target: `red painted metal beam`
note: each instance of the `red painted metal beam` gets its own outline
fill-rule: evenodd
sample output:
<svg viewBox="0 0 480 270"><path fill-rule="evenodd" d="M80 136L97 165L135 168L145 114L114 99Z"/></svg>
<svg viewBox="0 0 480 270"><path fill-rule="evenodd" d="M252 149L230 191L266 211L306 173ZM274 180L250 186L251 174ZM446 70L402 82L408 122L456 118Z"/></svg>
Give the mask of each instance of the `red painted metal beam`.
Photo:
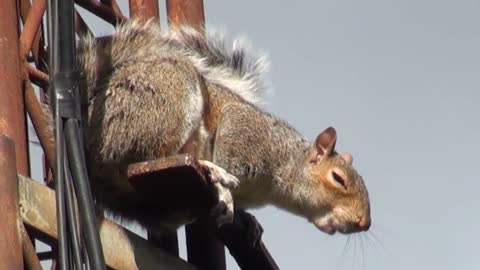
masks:
<svg viewBox="0 0 480 270"><path fill-rule="evenodd" d="M130 16L131 17L136 17L146 19L155 18L158 22L159 20L159 7L158 0L129 0Z"/></svg>
<svg viewBox="0 0 480 270"><path fill-rule="evenodd" d="M35 0L33 7L29 0L20 0L20 12L22 21L24 26L23 31L24 33L21 34L21 50L25 50L27 46L22 45L32 38L33 33L31 32L37 29L36 33L31 44L34 61L37 68L41 68L42 70L46 70L46 65L40 58L46 56L46 52L44 49L44 39L43 30L41 26L41 19L43 14L45 10L46 2L45 0ZM25 52L23 51L20 53L26 57L29 51ZM30 17L28 24L27 23L28 17Z"/></svg>
<svg viewBox="0 0 480 270"><path fill-rule="evenodd" d="M25 113L24 109L19 57L19 32L17 6L15 0L4 0L1 5L0 12L0 108L0 134L4 134L14 140L16 152L16 167L21 174L29 175L29 165Z"/></svg>
<svg viewBox="0 0 480 270"><path fill-rule="evenodd" d="M29 9L28 10L28 14L24 24L24 28L22 33L20 39L21 50L20 55L22 58L22 60L25 60L33 45L37 35L39 35L39 29L42 19L44 13L46 9L46 0L35 0L30 8L28 5L23 5L25 10ZM38 44L35 45L38 46Z"/></svg>
<svg viewBox="0 0 480 270"><path fill-rule="evenodd" d="M204 10L203 0L167 0L167 6L168 20L169 24L175 24L179 25L184 24L189 25L199 30L203 31L205 23L205 19Z"/></svg>
<svg viewBox="0 0 480 270"><path fill-rule="evenodd" d="M192 224L186 226L187 245L188 261L202 269L222 270L226 270L225 256L225 252L223 244L217 237L216 226L214 221L210 218L199 220ZM167 0L167 13L169 24L180 25L185 24L193 27L200 31L204 31L205 23L203 0Z"/></svg>
<svg viewBox="0 0 480 270"><path fill-rule="evenodd" d="M15 146L14 141L0 133L0 213L2 217L2 222L0 222L0 261L3 269L23 269L23 262L21 236L19 229L18 194L18 189L17 170L15 164Z"/></svg>

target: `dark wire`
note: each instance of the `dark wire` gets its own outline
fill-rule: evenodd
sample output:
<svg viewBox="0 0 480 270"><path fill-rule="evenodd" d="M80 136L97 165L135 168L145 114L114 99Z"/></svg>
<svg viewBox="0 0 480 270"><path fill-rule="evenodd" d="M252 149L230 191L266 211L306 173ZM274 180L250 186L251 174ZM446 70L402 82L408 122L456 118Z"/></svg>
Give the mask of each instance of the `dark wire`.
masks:
<svg viewBox="0 0 480 270"><path fill-rule="evenodd" d="M79 232L79 226L77 226L79 220L78 217L77 207L75 203L75 198L73 189L72 178L69 167L68 159L64 159L65 173L65 178L66 198L69 230L71 237L72 250L75 268L75 269L82 270L82 263L81 246Z"/></svg>
<svg viewBox="0 0 480 270"><path fill-rule="evenodd" d="M105 264L97 225L95 217L95 212L93 206L93 201L90 190L85 162L83 149L81 148L78 122L74 119L68 119L65 125L67 152L70 162L70 168L72 172L74 187L76 191L82 225L89 258L91 263L92 269L105 269Z"/></svg>
<svg viewBox="0 0 480 270"><path fill-rule="evenodd" d="M50 76L50 99L55 118L56 156L56 179L55 183L56 197L57 221L58 243L58 264L60 269L68 269L70 265L69 261L70 254L65 205L64 180L64 148L63 121L57 109L58 107L57 100L55 97L55 90L53 76ZM58 5L57 0L50 0L48 3L48 22L49 56L49 68L50 74L56 74L58 71L58 58L56 55L56 49L58 45L58 19L56 15L58 14Z"/></svg>
<svg viewBox="0 0 480 270"><path fill-rule="evenodd" d="M88 263L85 267L97 270L106 269L97 225L93 208L93 202L90 192L83 149L80 145L79 126L76 117L80 115L78 93L78 80L76 76L75 37L73 23L73 0L49 0L49 34L49 39L51 76L54 80L53 84L55 91L51 91L51 96L55 109L56 122L57 158L56 167L57 174L56 185L58 218L59 246L59 259L60 269L78 268L78 260L80 252L79 245L85 243L87 251L86 259ZM74 199L73 193L77 195L80 222L82 229L80 236L84 236L84 242L75 237L75 233L80 231L72 207ZM73 189L66 193L65 170L71 170L71 175L73 179ZM66 146L70 166L65 167L64 156ZM65 210L69 209L70 224L67 223ZM75 264L68 256L71 251L75 256ZM67 233L67 228L70 228L70 237ZM67 203L68 209L64 209ZM70 244L69 240L75 242Z"/></svg>
<svg viewBox="0 0 480 270"><path fill-rule="evenodd" d="M61 269L68 269L69 261L69 247L67 231L67 225L65 204L64 183L64 170L63 161L64 157L63 124L57 109L56 114L56 157L57 155L56 164L56 179L55 184L56 196L57 218L58 242L59 259L58 262ZM57 106L58 109L58 103Z"/></svg>

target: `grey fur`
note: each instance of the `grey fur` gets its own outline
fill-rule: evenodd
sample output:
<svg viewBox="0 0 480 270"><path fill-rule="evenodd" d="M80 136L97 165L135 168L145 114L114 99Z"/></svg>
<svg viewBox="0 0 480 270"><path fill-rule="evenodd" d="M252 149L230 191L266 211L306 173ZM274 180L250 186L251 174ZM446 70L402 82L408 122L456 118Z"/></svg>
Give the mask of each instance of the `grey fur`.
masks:
<svg viewBox="0 0 480 270"><path fill-rule="evenodd" d="M241 38L234 39L232 46L227 47L223 33L209 30L205 35L190 27L184 26L172 28L169 32L162 32L158 24L152 20L145 22L134 20L128 20L117 27L111 41L112 46L109 50L109 60L98 65L98 59L105 56L99 54L98 47L105 43L90 36L85 36L80 41L81 54L80 61L86 65L97 68L90 68L86 74L90 89L94 88L96 83L101 83L102 78L98 78L98 74L102 74L107 67L114 69L138 59L147 59L154 56L166 56L172 53L183 56L189 59L198 72L210 82L223 86L241 96L246 100L253 103L261 103L264 95L268 90L269 84L266 77L270 65L265 54L256 53L248 44L248 40Z"/></svg>

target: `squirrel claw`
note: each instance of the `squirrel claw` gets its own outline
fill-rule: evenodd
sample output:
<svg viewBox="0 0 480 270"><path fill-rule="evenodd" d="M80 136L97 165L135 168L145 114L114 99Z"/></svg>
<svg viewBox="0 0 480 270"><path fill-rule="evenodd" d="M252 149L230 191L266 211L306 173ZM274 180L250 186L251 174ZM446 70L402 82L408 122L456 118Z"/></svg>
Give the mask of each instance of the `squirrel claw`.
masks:
<svg viewBox="0 0 480 270"><path fill-rule="evenodd" d="M231 189L235 188L239 184L239 180L235 176L230 174L224 170L224 169L213 163L209 161L205 160L200 160L199 162L202 167L206 170L209 175L212 182L213 183L219 183L226 188Z"/></svg>
<svg viewBox="0 0 480 270"><path fill-rule="evenodd" d="M216 217L216 221L218 228L222 225L232 223L233 221L234 213L233 198L231 193L229 189L223 186L221 183L218 182L213 184L216 189L218 197L218 203L212 209L210 213L212 216Z"/></svg>
<svg viewBox="0 0 480 270"><path fill-rule="evenodd" d="M216 217L217 226L220 227L221 225L228 224L233 222L234 214L234 210L233 197L230 190L234 188L239 184L239 180L234 176L228 173L222 168L216 165L211 162L204 160L199 161L201 165L208 173L215 189L218 197L218 203L212 209L210 213L212 216Z"/></svg>

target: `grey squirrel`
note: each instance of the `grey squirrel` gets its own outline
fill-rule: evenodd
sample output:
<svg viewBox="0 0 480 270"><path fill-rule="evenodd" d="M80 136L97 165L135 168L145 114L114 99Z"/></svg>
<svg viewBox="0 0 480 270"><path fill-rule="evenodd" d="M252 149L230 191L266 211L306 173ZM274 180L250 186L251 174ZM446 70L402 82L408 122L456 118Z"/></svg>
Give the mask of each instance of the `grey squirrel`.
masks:
<svg viewBox="0 0 480 270"><path fill-rule="evenodd" d="M87 159L92 174L91 184L97 201L123 217L136 220L146 226L158 226L169 219L142 209L142 199L132 188L126 179L126 166L131 163L159 158L181 153L189 153L199 160L201 165L211 171L221 199L228 205L227 209L217 209L219 222L227 223L232 221L234 209L247 209L271 204L307 219L322 231L331 234L337 232L350 233L368 230L371 222L368 192L361 177L352 166L352 156L346 153L340 154L335 151L336 131L331 127L319 134L314 143L310 143L287 123L263 111L256 105L266 87L263 77L268 65L264 57L258 57L237 39L231 48L227 47L223 36L200 33L188 27L173 27L165 34L154 21L128 20L117 27L112 36L101 38L86 35L80 39L78 53L79 64L83 75L81 85L84 97L82 101ZM174 228L189 221L186 217L177 217L167 225Z"/></svg>

